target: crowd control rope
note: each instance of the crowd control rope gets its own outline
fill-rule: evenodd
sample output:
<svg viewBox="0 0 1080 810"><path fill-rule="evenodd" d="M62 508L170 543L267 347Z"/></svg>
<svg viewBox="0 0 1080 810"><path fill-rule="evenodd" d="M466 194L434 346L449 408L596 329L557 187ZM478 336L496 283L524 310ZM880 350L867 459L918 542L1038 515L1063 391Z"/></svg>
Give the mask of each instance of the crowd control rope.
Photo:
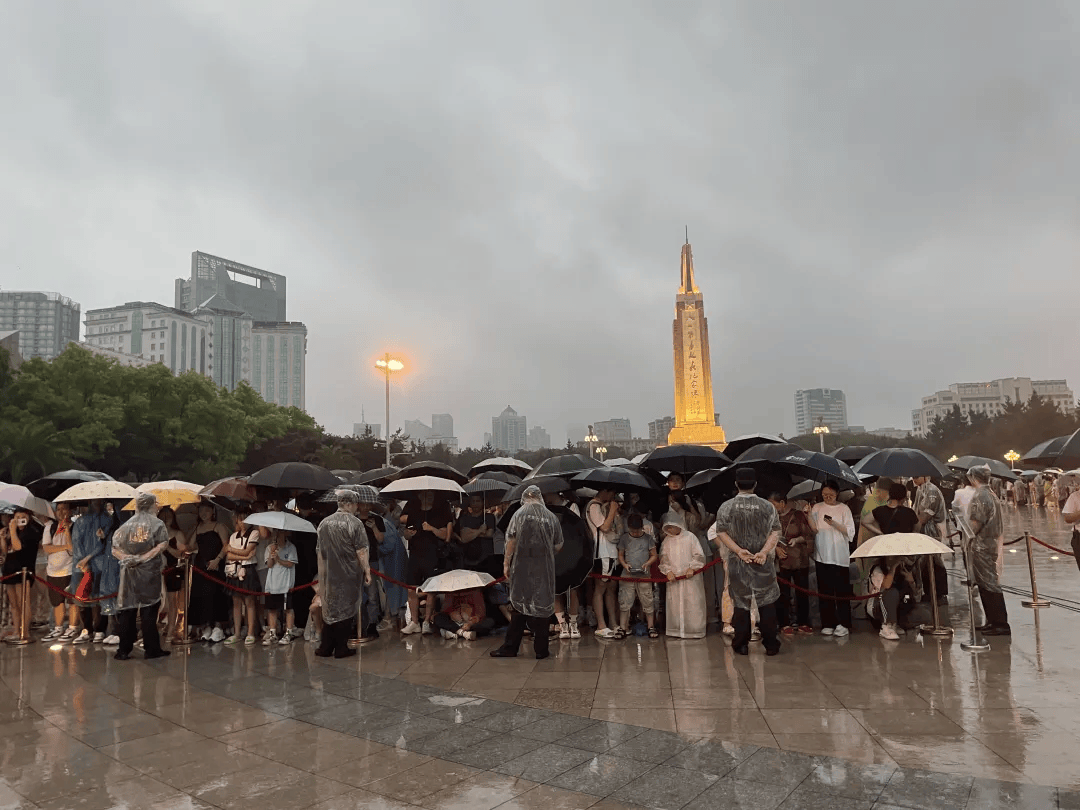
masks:
<svg viewBox="0 0 1080 810"><path fill-rule="evenodd" d="M62 595L67 599L79 604L90 604L118 597L119 592L95 597L91 597L81 598L67 590L54 585L45 578L38 576L37 581L47 589Z"/></svg>
<svg viewBox="0 0 1080 810"><path fill-rule="evenodd" d="M1048 549L1060 554L1075 557L1074 553L1054 546L1043 541L1031 535L1030 539L1034 542Z"/></svg>
<svg viewBox="0 0 1080 810"><path fill-rule="evenodd" d="M224 587L234 592L249 596L262 596L275 595L264 591L252 590L242 588L231 584L224 580L212 575L207 571L198 567L193 567L194 571L206 579ZM288 590L287 593L291 593L311 588L318 583L318 579L311 582L296 586Z"/></svg>

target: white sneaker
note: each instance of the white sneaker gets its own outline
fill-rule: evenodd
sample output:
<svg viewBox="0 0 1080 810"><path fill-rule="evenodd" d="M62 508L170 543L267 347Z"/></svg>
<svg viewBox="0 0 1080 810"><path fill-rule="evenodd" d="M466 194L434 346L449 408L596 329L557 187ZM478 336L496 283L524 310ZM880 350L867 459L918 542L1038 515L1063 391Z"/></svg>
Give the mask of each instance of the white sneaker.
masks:
<svg viewBox="0 0 1080 810"><path fill-rule="evenodd" d="M210 641L213 643L220 643L225 639L225 635L223 631L220 627L214 627L211 633Z"/></svg>
<svg viewBox="0 0 1080 810"><path fill-rule="evenodd" d="M462 631L461 636L463 638L466 640L476 640L477 636L476 631Z"/></svg>
<svg viewBox="0 0 1080 810"><path fill-rule="evenodd" d="M822 635L827 636L833 636L834 632L833 628L827 627L822 627L821 631L820 631Z"/></svg>
<svg viewBox="0 0 1080 810"><path fill-rule="evenodd" d="M61 638L65 631L63 627L56 626L40 640L45 643Z"/></svg>
<svg viewBox="0 0 1080 810"><path fill-rule="evenodd" d="M263 639L262 644L264 646L270 646L278 642L276 632L268 630Z"/></svg>
<svg viewBox="0 0 1080 810"><path fill-rule="evenodd" d="M91 636L88 630L84 629L77 637L74 637L72 643L77 644L85 644L90 642ZM69 633L73 632L69 630Z"/></svg>
<svg viewBox="0 0 1080 810"><path fill-rule="evenodd" d="M106 637L102 643L106 646L118 646L120 641L117 635L113 634Z"/></svg>
<svg viewBox="0 0 1080 810"><path fill-rule="evenodd" d="M833 635L840 638L849 636L850 632L846 627L840 625L835 628Z"/></svg>
<svg viewBox="0 0 1080 810"><path fill-rule="evenodd" d="M409 622L406 626L402 628L400 632L405 635L421 633L422 629L418 623L414 622Z"/></svg>
<svg viewBox="0 0 1080 810"><path fill-rule="evenodd" d="M724 635L733 636L735 632L733 625L725 623L723 627L722 632Z"/></svg>
<svg viewBox="0 0 1080 810"><path fill-rule="evenodd" d="M559 624L559 639L569 639L571 636L571 631L569 625L565 623Z"/></svg>
<svg viewBox="0 0 1080 810"><path fill-rule="evenodd" d="M213 629L209 626L205 628L200 637L204 641L211 641L212 637Z"/></svg>
<svg viewBox="0 0 1080 810"><path fill-rule="evenodd" d="M759 629L755 627L752 631L751 636L751 640L756 641L761 639L761 633Z"/></svg>
<svg viewBox="0 0 1080 810"><path fill-rule="evenodd" d="M580 639L581 637L580 629L577 621L570 622L570 627L569 631L571 639Z"/></svg>
<svg viewBox="0 0 1080 810"><path fill-rule="evenodd" d="M93 643L102 643L105 638L105 634L101 632L95 632L93 639Z"/></svg>
<svg viewBox="0 0 1080 810"><path fill-rule="evenodd" d="M281 638L278 642L279 645L290 645L293 641L293 637L292 633L286 632Z"/></svg>
<svg viewBox="0 0 1080 810"><path fill-rule="evenodd" d="M454 640L458 637L456 634L444 629L440 631L443 638L447 640Z"/></svg>
<svg viewBox="0 0 1080 810"><path fill-rule="evenodd" d="M433 634L435 629L430 621L424 621L422 628L422 632L424 635Z"/></svg>
<svg viewBox="0 0 1080 810"><path fill-rule="evenodd" d="M894 628L892 624L883 624L883 625L879 632L879 637L890 640L899 640L899 636Z"/></svg>

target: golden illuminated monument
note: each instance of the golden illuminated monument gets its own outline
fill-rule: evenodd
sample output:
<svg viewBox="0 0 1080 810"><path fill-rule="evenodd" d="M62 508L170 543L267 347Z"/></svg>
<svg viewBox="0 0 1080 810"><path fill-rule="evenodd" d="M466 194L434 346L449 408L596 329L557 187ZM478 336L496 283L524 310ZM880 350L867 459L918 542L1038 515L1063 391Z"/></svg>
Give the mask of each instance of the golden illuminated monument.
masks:
<svg viewBox="0 0 1080 810"><path fill-rule="evenodd" d="M676 314L673 327L675 400L675 426L668 435L668 444L703 444L722 450L726 444L724 430L715 421L707 319L704 315L703 297L695 282L691 247L688 241L682 246L681 263L681 284L676 299Z"/></svg>

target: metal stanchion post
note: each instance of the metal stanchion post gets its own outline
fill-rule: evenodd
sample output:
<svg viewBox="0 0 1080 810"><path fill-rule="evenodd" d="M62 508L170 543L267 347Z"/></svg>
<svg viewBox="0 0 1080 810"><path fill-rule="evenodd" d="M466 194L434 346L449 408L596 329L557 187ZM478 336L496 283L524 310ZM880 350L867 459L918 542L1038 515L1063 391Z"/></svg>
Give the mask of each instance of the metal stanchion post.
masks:
<svg viewBox="0 0 1080 810"><path fill-rule="evenodd" d="M954 632L952 627L942 627L940 621L939 608L937 598L935 568L933 557L927 554L927 565L929 572L929 578L930 592L932 604L932 610L933 626L923 625L921 629L924 635L943 636L951 636Z"/></svg>
<svg viewBox="0 0 1080 810"><path fill-rule="evenodd" d="M16 646L24 646L30 644L30 582L27 568L21 568L22 577L21 586L21 598L22 605L19 630L19 638L12 643Z"/></svg>
<svg viewBox="0 0 1080 810"><path fill-rule="evenodd" d="M185 568L183 582L182 598L178 613L178 636L181 641L176 646L189 646L196 642L190 638L188 623L188 614L193 573L190 554L186 554L182 557Z"/></svg>
<svg viewBox="0 0 1080 810"><path fill-rule="evenodd" d="M1022 606L1030 608L1040 608L1052 606L1050 602L1039 598L1034 564L1032 550L1032 543L1029 531L1025 531L1024 535L1026 547L1030 579L1033 599L1022 601Z"/></svg>

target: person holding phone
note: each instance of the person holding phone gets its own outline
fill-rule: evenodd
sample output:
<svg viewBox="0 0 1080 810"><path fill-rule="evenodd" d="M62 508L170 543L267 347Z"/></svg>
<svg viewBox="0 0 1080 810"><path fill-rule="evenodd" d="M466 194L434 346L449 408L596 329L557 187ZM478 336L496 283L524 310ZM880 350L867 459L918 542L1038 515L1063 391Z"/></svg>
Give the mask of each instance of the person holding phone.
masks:
<svg viewBox="0 0 1080 810"><path fill-rule="evenodd" d="M36 562L43 535L43 527L34 520L30 511L20 506L14 513L3 538L4 548L2 549L4 558L2 569L3 577L13 577L6 580L8 600L11 610L14 632L4 638L18 638L23 621L24 611L28 612L32 603L32 588L35 581ZM22 590L24 578L30 582L31 588L28 601L24 603ZM22 569L26 569L26 573L20 576Z"/></svg>
<svg viewBox="0 0 1080 810"><path fill-rule="evenodd" d="M838 502L839 484L830 478L824 485L821 492L822 501L813 506L809 515L809 522L815 533L814 548L814 557L818 588L823 595L841 597L837 599L821 598L819 602L823 635L849 636L851 627L851 604L848 599L853 593L850 577L850 542L856 536L853 516L847 505Z"/></svg>

